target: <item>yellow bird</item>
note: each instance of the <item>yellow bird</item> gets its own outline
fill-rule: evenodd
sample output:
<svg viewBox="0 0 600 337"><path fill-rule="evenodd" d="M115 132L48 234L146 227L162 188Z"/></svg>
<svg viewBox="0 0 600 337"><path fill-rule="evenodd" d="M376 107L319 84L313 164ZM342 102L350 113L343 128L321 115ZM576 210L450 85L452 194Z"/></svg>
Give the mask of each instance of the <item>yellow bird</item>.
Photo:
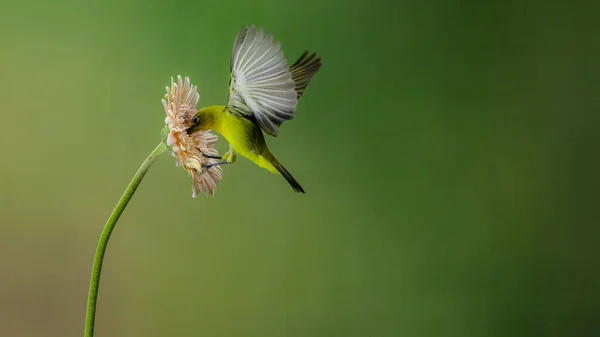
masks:
<svg viewBox="0 0 600 337"><path fill-rule="evenodd" d="M266 35L262 28L257 30L255 26L244 26L238 34L234 43L230 65L231 75L229 85L230 94L227 106L210 106L200 109L195 115L187 132L191 134L199 130L214 130L226 138L231 149L221 157L224 161L204 166L204 172L214 166L235 162L237 153L244 156L259 166L284 177L296 192L304 193L303 188L273 155L267 147L262 131L274 136L278 136L278 127L284 122L293 118L298 101L302 96L313 76L321 68L321 60L315 53L309 54L307 50L293 65L289 66L281 50L279 42L275 43L272 35Z"/></svg>

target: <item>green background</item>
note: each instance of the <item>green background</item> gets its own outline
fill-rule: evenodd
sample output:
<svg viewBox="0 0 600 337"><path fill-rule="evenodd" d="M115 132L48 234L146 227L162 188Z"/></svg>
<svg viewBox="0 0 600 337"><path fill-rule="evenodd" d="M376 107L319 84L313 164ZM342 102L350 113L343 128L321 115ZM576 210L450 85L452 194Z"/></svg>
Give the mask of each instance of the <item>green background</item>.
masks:
<svg viewBox="0 0 600 337"><path fill-rule="evenodd" d="M306 49L320 53L324 64L301 101L295 119L282 127L280 137L267 139L272 150L308 192L297 196L284 180L241 159L227 168L216 197L191 199L191 180L167 153L157 160L119 222L109 246L101 284L96 336L360 336L597 336L600 332L599 148L600 89L599 6L553 1L490 2L484 1L244 1L0 1L0 86L2 119L0 181L0 336L82 336L88 283L95 246L105 220L138 166L158 142L165 115L160 101L172 75L189 75L201 94L200 105L226 103L230 50L241 25L258 24L279 39L290 63ZM222 139L218 149L228 148Z"/></svg>

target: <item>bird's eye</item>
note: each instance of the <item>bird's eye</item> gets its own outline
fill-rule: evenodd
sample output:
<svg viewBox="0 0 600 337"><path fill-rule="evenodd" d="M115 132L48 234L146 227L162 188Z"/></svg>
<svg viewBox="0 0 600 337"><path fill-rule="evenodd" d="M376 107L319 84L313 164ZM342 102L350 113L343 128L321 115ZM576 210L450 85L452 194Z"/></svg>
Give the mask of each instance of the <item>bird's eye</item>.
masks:
<svg viewBox="0 0 600 337"><path fill-rule="evenodd" d="M200 123L200 119L199 117L195 117L192 119L192 123L195 125L198 125Z"/></svg>

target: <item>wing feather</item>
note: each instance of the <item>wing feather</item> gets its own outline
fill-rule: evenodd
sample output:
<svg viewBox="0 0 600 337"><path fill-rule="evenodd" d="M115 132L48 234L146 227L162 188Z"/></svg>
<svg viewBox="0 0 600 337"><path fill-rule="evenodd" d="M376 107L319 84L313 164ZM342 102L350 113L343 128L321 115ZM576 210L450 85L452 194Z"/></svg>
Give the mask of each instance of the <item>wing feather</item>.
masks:
<svg viewBox="0 0 600 337"><path fill-rule="evenodd" d="M309 51L305 51L301 56L289 69L290 73L292 74L292 78L295 83L296 87L297 96L298 100L302 97L306 89L312 78L321 67L321 58L317 56L315 52L309 55Z"/></svg>
<svg viewBox="0 0 600 337"><path fill-rule="evenodd" d="M233 51L230 64L230 68L231 72L233 70L233 66L237 61L239 59L239 55L241 48L240 48L242 44L244 41L248 27L244 26L240 31L236 37L236 39L234 43Z"/></svg>
<svg viewBox="0 0 600 337"><path fill-rule="evenodd" d="M275 42L272 35L265 35L264 31L253 26L248 27L244 26L238 34L234 43L231 60L231 71L230 94L228 105L231 109L248 116L253 116L264 131L274 136L278 135L278 127L284 122L293 118L298 100L295 84L287 62L281 50L279 42Z"/></svg>

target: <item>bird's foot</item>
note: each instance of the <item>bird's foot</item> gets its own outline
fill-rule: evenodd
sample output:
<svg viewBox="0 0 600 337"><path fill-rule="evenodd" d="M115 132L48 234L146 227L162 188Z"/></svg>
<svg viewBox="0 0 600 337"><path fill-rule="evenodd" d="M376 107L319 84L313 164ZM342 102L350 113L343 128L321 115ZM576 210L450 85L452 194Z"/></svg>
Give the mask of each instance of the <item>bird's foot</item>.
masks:
<svg viewBox="0 0 600 337"><path fill-rule="evenodd" d="M230 150L231 151L226 152L222 157L223 160L228 162L229 163L234 163L236 160L236 154L235 152Z"/></svg>
<svg viewBox="0 0 600 337"><path fill-rule="evenodd" d="M200 148L196 148L202 155L203 157L213 159L222 159L222 157L221 156L217 156L209 155L205 154Z"/></svg>
<svg viewBox="0 0 600 337"><path fill-rule="evenodd" d="M205 164L201 165L203 169L200 173L201 176L203 174L211 168L217 166L228 164L232 164L231 163L227 161L222 161L224 162L220 162L209 164Z"/></svg>

